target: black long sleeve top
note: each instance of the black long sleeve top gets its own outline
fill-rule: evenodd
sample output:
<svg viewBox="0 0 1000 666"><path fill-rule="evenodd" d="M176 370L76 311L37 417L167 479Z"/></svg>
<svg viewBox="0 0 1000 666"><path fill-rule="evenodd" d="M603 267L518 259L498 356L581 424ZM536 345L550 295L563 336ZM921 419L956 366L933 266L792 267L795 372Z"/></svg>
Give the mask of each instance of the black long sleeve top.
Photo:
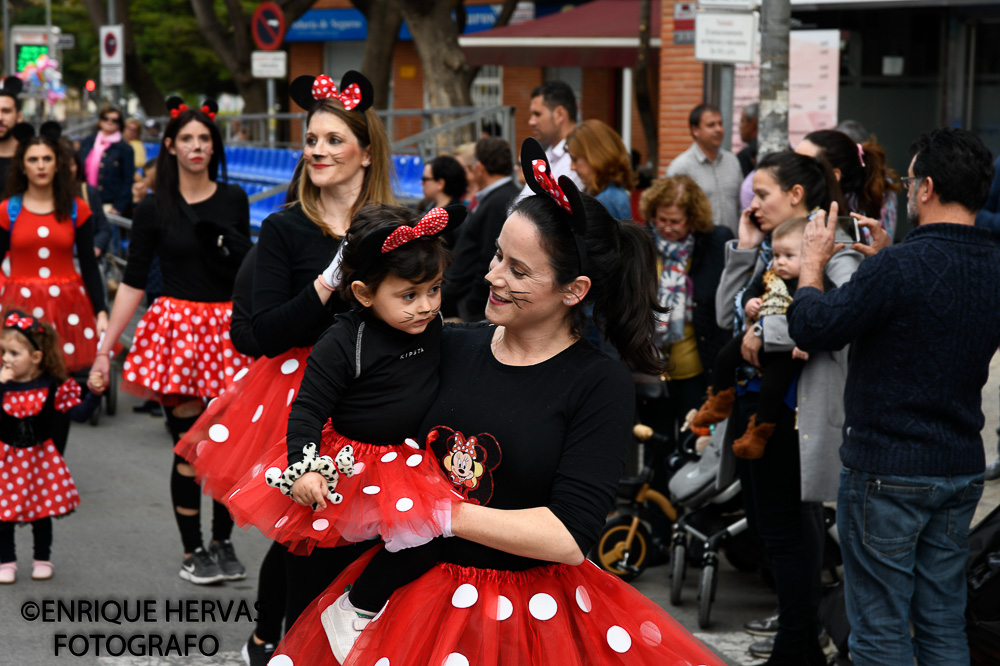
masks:
<svg viewBox="0 0 1000 666"><path fill-rule="evenodd" d="M349 309L348 305L334 293L324 305L313 285L316 276L325 270L334 257L341 241L326 234L302 212L301 207L297 206L275 213L264 220L257 244L259 248L253 277L253 334L263 354L273 358L292 348L313 346L324 331L332 325L336 315Z"/></svg>
<svg viewBox="0 0 1000 666"><path fill-rule="evenodd" d="M200 302L225 302L230 300L237 268L223 269L208 247L196 237L193 221L182 213L165 228L156 213L157 201L155 195L151 193L140 203L134 216L128 261L123 279L124 284L144 290L154 252L159 255L163 277L163 295L179 299ZM249 205L246 193L239 186L219 183L216 191L208 200L189 205L199 219L233 227L240 233L250 238L249 217Z"/></svg>

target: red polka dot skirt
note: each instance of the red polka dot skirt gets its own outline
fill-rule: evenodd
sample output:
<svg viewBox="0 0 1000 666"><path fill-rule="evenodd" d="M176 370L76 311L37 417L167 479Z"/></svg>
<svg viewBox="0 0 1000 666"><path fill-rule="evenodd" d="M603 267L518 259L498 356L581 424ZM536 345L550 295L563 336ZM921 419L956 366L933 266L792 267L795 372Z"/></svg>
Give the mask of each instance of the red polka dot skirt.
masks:
<svg viewBox="0 0 1000 666"><path fill-rule="evenodd" d="M587 561L580 566L550 565L517 572L478 569L441 563L412 583L397 590L360 636L343 666L406 666L431 664L449 666L503 666L524 665L595 666L618 665L722 666L723 662L662 609L623 582ZM270 663L275 666L313 666L337 664L330 650L324 613L357 577L375 550L348 567L303 613L279 645Z"/></svg>
<svg viewBox="0 0 1000 666"><path fill-rule="evenodd" d="M230 339L231 302L195 302L159 296L138 323L132 346L124 360L122 389L145 399L154 399L168 406L193 398L213 398L221 394L240 370L248 367L252 360L236 351Z"/></svg>
<svg viewBox="0 0 1000 666"><path fill-rule="evenodd" d="M275 358L262 357L234 375L234 382L223 394L211 402L206 410L175 447L174 451L193 465L204 492L219 501L224 501L234 486L274 444L285 437L291 404L298 391L311 347L292 349Z"/></svg>
<svg viewBox="0 0 1000 666"><path fill-rule="evenodd" d="M0 522L30 522L44 518L65 515L76 509L80 503L79 495L66 463L51 441L28 448L16 448L0 441Z"/></svg>
<svg viewBox="0 0 1000 666"><path fill-rule="evenodd" d="M265 475L271 468L282 473L287 467L287 450L285 440L281 440L235 485L226 502L235 521L239 526L254 525L268 538L285 544L294 554L306 554L316 547L332 547L366 540L380 535L385 539L397 534L415 535L429 539L440 534L442 530L435 512L462 499L447 481L428 451L420 449L413 439L397 445L380 446L354 441L339 434L328 425L324 430L319 454L335 459L341 448L349 444L353 447L355 474L349 478L341 474L335 491L344 497L338 505L328 500L326 508L314 512L310 507L302 506L266 483Z"/></svg>
<svg viewBox="0 0 1000 666"><path fill-rule="evenodd" d="M71 372L88 369L93 365L99 340L96 331L96 321L92 305L86 293L82 279L78 274L41 278L9 277L0 291L0 300L5 314L10 308L22 311L51 324L60 336L59 344L65 357L67 369Z"/></svg>

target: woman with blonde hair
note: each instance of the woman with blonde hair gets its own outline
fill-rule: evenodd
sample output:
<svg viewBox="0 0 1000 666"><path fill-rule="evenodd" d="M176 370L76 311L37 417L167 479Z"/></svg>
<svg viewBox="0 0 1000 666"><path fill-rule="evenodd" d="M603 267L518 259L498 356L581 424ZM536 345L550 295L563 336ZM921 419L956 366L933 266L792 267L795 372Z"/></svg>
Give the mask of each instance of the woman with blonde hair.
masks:
<svg viewBox="0 0 1000 666"><path fill-rule="evenodd" d="M654 340L668 363L668 409L643 419L656 418L662 420L650 426L665 428L665 432L676 433L688 411L699 406L712 379L712 372L717 354L730 336L716 324L715 293L725 266L724 245L734 236L728 228L714 226L711 206L707 196L689 176L676 176L654 182L640 198L640 210L656 246L659 272L658 289L659 304L670 312L658 322Z"/></svg>
<svg viewBox="0 0 1000 666"><path fill-rule="evenodd" d="M572 161L571 166L585 187L585 192L601 202L616 219L631 219L631 211L629 194L634 184L629 155L620 137L611 127L599 120L592 119L583 121L567 136L567 147Z"/></svg>

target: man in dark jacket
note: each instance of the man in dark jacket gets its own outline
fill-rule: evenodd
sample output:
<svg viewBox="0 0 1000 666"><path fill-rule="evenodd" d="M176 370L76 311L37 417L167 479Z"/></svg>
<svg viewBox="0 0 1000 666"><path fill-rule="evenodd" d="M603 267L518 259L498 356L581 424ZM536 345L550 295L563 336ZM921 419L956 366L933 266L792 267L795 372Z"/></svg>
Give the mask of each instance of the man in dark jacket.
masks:
<svg viewBox="0 0 1000 666"><path fill-rule="evenodd" d="M520 190L512 179L513 163L510 145L504 140L497 137L484 137L476 143L473 178L478 189L468 219L460 229L454 253L454 264L445 272L446 282L443 293L446 315L457 314L464 322L476 322L484 319L488 292L484 279L496 250L495 242L507 217L508 208Z"/></svg>
<svg viewBox="0 0 1000 666"><path fill-rule="evenodd" d="M805 352L818 353L852 345L844 396L845 416L837 520L844 563L846 602L851 629L850 652L855 665L912 666L915 657L920 664L969 665L965 620L969 526L983 490L984 454L981 391L989 376L989 364L1000 343L1000 255L987 230L974 227L976 212L985 204L993 175L992 156L975 134L959 129L937 129L916 139L905 184L908 188L908 216L915 226L902 243L883 249L864 261L849 283L823 294L822 270L834 251L834 230L839 226L820 212L807 228L803 239L799 288L787 314L790 335ZM876 223L868 225L880 246L886 237Z"/></svg>
<svg viewBox="0 0 1000 666"><path fill-rule="evenodd" d="M128 215L131 208L132 199L131 190L135 175L134 153L130 145L121 139L121 131L124 126L124 118L120 110L114 107L105 107L100 114L97 132L87 137L81 142L80 153L84 166L86 181L100 192L102 202L111 206L107 212L118 215ZM90 155L97 149L98 155Z"/></svg>

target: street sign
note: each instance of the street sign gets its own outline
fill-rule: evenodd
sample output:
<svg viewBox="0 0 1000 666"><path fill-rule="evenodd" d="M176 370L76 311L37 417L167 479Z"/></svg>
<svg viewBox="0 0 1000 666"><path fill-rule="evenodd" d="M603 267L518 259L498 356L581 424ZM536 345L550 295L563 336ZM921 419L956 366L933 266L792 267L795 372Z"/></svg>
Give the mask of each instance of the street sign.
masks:
<svg viewBox="0 0 1000 666"><path fill-rule="evenodd" d="M58 42L58 48L65 50L74 49L76 46L76 42L75 35L71 34L60 34Z"/></svg>
<svg viewBox="0 0 1000 666"><path fill-rule="evenodd" d="M252 76L255 78L264 78L268 79L283 78L287 77L287 52L280 50L278 51L253 51L251 60L252 68Z"/></svg>
<svg viewBox="0 0 1000 666"><path fill-rule="evenodd" d="M14 63L14 73L20 73L30 64L36 62L39 56L44 55L58 59L58 44L60 37L60 31L59 27L34 26L12 26L10 45L7 54L8 62Z"/></svg>
<svg viewBox="0 0 1000 666"><path fill-rule="evenodd" d="M100 27L100 52L101 86L115 86L124 84L124 50L123 29L122 25L106 25Z"/></svg>
<svg viewBox="0 0 1000 666"><path fill-rule="evenodd" d="M695 28L695 59L704 62L729 63L752 63L754 59L759 17L758 12L698 12Z"/></svg>
<svg viewBox="0 0 1000 666"><path fill-rule="evenodd" d="M698 8L704 10L736 10L751 11L757 8L761 3L757 0L698 0Z"/></svg>
<svg viewBox="0 0 1000 666"><path fill-rule="evenodd" d="M696 3L692 2L676 2L674 5L674 17L673 36L675 45L694 44L695 19L697 12Z"/></svg>
<svg viewBox="0 0 1000 666"><path fill-rule="evenodd" d="M264 51L273 51L279 48L284 38L286 26L283 13L280 7L273 2L263 2L257 7L252 16L251 29L253 39L258 48Z"/></svg>

